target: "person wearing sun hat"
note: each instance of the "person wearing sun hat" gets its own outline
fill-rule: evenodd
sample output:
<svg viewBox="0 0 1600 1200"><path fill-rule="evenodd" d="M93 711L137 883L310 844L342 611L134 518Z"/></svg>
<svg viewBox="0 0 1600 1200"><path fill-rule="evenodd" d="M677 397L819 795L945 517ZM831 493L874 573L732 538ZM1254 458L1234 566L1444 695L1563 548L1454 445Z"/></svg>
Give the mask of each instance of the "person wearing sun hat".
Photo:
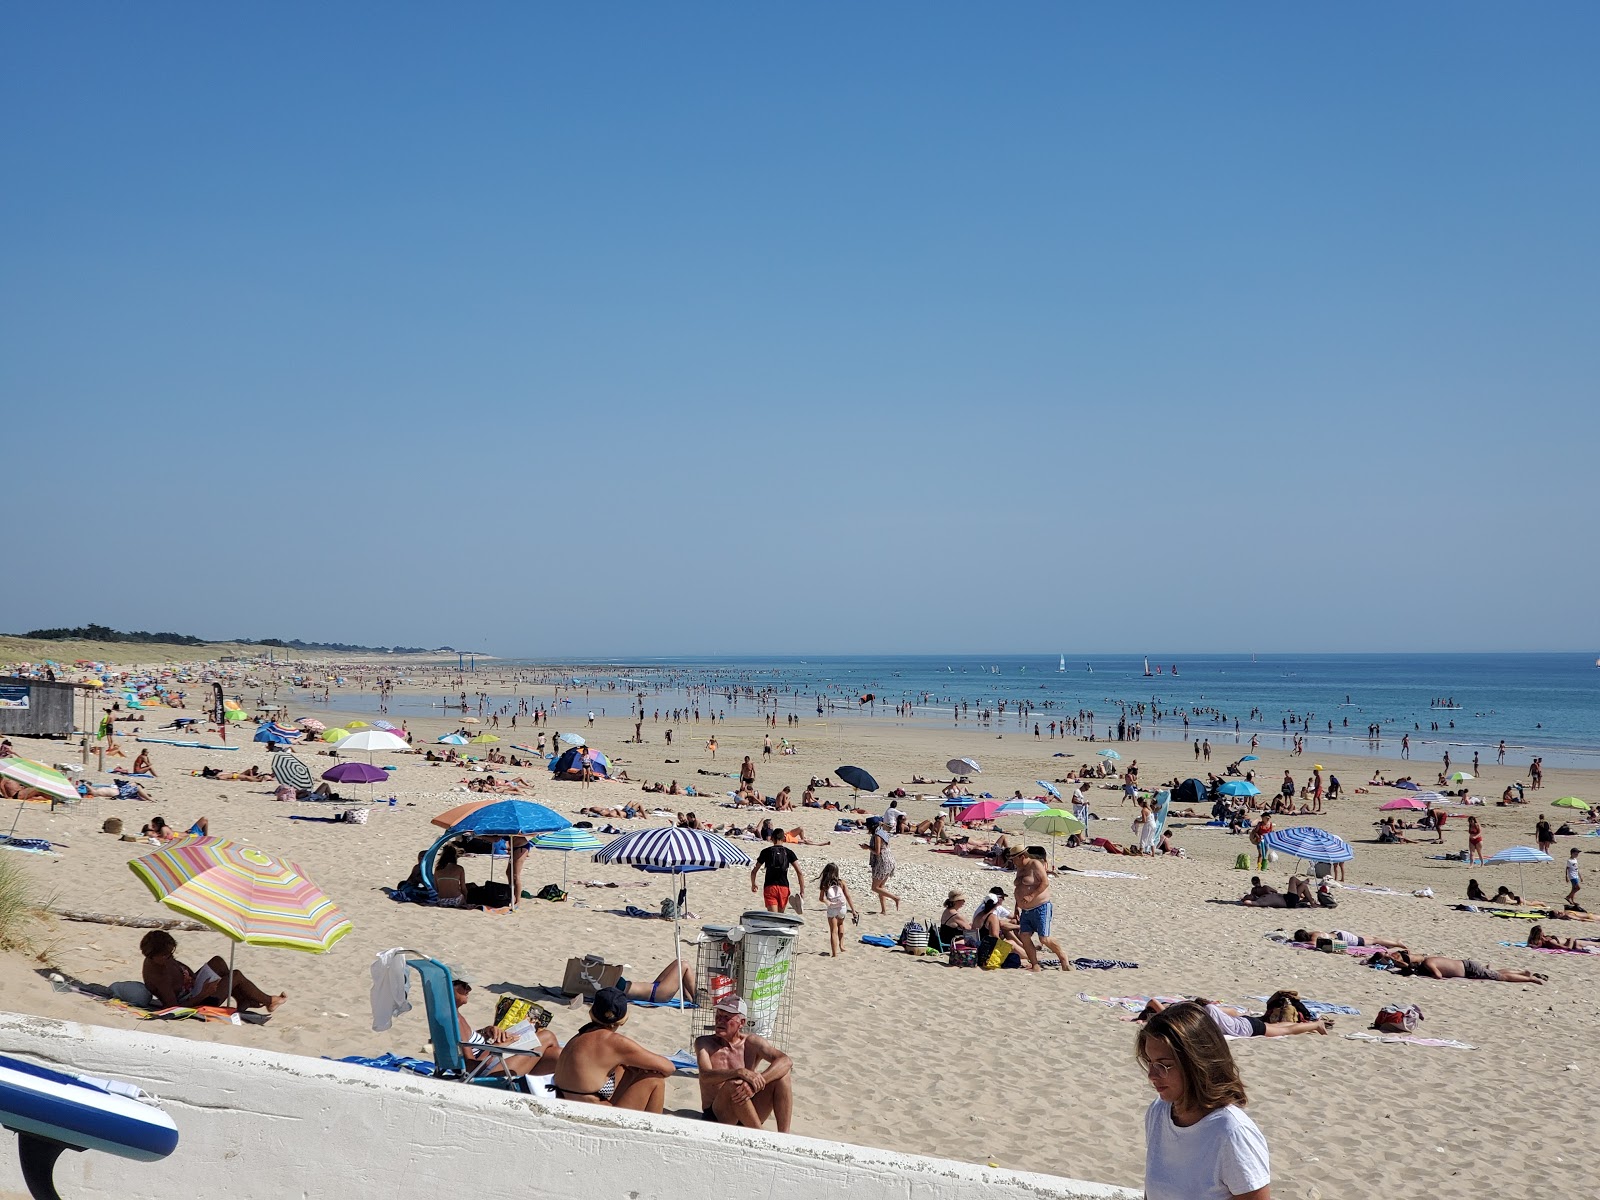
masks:
<svg viewBox="0 0 1600 1200"><path fill-rule="evenodd" d="M792 1059L772 1043L748 1030L748 1007L744 999L732 994L719 1001L714 1009L715 1032L696 1039L695 1046L704 1116L707 1120L758 1129L772 1116L780 1133L789 1133L792 1116Z"/></svg>
<svg viewBox="0 0 1600 1200"><path fill-rule="evenodd" d="M563 1047L552 1081L560 1099L656 1113L664 1111L665 1079L677 1070L671 1060L650 1051L619 1031L629 1016L628 995L621 989L615 986L598 989L591 1004L590 1019Z"/></svg>

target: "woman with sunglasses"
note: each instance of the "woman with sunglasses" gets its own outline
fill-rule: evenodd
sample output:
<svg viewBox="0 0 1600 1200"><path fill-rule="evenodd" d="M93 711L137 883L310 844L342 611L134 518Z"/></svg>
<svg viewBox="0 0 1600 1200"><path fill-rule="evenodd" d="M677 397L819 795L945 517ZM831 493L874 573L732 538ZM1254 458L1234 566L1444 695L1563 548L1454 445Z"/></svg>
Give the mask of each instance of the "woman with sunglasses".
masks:
<svg viewBox="0 0 1600 1200"><path fill-rule="evenodd" d="M1266 1138L1244 1110L1246 1093L1225 1038L1202 1005L1186 1000L1151 1015L1137 1036L1136 1054L1158 1096L1146 1113L1147 1156L1145 1192L1146 1200L1270 1200L1270 1166Z"/></svg>

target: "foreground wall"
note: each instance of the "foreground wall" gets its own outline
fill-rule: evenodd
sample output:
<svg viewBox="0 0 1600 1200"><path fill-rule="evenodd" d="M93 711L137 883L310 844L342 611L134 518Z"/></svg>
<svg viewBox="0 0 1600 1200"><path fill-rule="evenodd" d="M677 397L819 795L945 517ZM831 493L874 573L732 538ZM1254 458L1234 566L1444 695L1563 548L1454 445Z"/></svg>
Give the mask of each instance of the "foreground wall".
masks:
<svg viewBox="0 0 1600 1200"><path fill-rule="evenodd" d="M1137 1200L1140 1192L1048 1176L1018 1173L804 1138L761 1134L676 1118L617 1113L588 1106L516 1097L351 1065L0 1012L0 1051L50 1066L125 1079L160 1097L182 1134L177 1152L163 1163L134 1163L97 1152L64 1155L57 1166L57 1185L65 1198L202 1195L220 1186L230 1200L433 1194L635 1200L803 1200L848 1194L853 1200ZM0 1196L25 1195L10 1134L0 1144Z"/></svg>

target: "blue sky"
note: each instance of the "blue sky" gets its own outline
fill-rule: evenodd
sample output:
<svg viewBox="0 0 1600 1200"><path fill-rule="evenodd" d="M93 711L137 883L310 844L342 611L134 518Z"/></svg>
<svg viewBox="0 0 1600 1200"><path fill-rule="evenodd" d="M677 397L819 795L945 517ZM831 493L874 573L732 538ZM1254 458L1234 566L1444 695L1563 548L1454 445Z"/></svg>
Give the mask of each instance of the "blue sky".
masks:
<svg viewBox="0 0 1600 1200"><path fill-rule="evenodd" d="M1595 485L1600 94L1600 10L1592 5L817 5L12 5L0 21L6 181L0 195L0 379L12 513L7 540L56 568L2 589L0 630L80 623L552 655L828 652L1596 648Z"/></svg>

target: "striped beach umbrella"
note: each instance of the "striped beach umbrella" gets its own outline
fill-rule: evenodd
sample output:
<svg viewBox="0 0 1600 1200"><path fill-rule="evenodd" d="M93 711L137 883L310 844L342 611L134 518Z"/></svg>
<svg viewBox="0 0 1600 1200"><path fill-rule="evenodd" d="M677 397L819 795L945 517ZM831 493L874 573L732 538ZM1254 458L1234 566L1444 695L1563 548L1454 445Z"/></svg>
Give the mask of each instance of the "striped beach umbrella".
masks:
<svg viewBox="0 0 1600 1200"><path fill-rule="evenodd" d="M295 864L225 838L200 837L185 839L152 854L130 861L129 867L166 906L191 917L230 938L236 944L279 947L315 953L326 952L352 928L351 923L321 889L303 875Z"/></svg>
<svg viewBox="0 0 1600 1200"><path fill-rule="evenodd" d="M1525 865L1529 863L1553 862L1552 856L1533 847L1521 846L1512 846L1491 856L1483 862L1483 866L1516 864L1519 868L1519 889L1525 891Z"/></svg>
<svg viewBox="0 0 1600 1200"><path fill-rule="evenodd" d="M1041 780L1036 780L1036 784L1044 790L1048 795L1057 800L1062 799L1061 794L1055 785L1047 781Z"/></svg>
<svg viewBox="0 0 1600 1200"><path fill-rule="evenodd" d="M946 769L956 776L975 774L981 773L982 769L980 765L976 760L966 757L949 759L946 764Z"/></svg>
<svg viewBox="0 0 1600 1200"><path fill-rule="evenodd" d="M1021 814L1028 815L1045 811L1049 806L1043 802L1035 799L1013 799L1005 802L996 810L998 815Z"/></svg>
<svg viewBox="0 0 1600 1200"><path fill-rule="evenodd" d="M1263 840L1268 847L1310 862L1341 863L1353 860L1353 851L1347 842L1330 832L1311 826L1297 826L1269 832Z"/></svg>
<svg viewBox="0 0 1600 1200"><path fill-rule="evenodd" d="M604 845L592 831L569 826L537 837L532 844L535 849L563 851L563 872L562 887L565 891L568 875L568 858L572 852L596 850Z"/></svg>
<svg viewBox="0 0 1600 1200"><path fill-rule="evenodd" d="M325 723L315 718L301 718L295 723L301 728L309 732L319 734L325 731L327 727Z"/></svg>
<svg viewBox="0 0 1600 1200"><path fill-rule="evenodd" d="M80 799L76 787L65 774L37 761L18 756L0 758L0 776L10 779L24 787L38 791L57 799L74 802Z"/></svg>
<svg viewBox="0 0 1600 1200"><path fill-rule="evenodd" d="M719 868L750 865L752 860L746 852L722 836L703 830L668 827L638 830L619 836L601 848L594 856L595 862L671 868Z"/></svg>
<svg viewBox="0 0 1600 1200"><path fill-rule="evenodd" d="M274 777L280 784L301 791L309 791L315 786L310 770L306 764L292 754L282 752L271 755L271 771Z"/></svg>
<svg viewBox="0 0 1600 1200"><path fill-rule="evenodd" d="M458 734L453 733L436 739L439 744L456 745L464 745L468 743L468 739Z"/></svg>

